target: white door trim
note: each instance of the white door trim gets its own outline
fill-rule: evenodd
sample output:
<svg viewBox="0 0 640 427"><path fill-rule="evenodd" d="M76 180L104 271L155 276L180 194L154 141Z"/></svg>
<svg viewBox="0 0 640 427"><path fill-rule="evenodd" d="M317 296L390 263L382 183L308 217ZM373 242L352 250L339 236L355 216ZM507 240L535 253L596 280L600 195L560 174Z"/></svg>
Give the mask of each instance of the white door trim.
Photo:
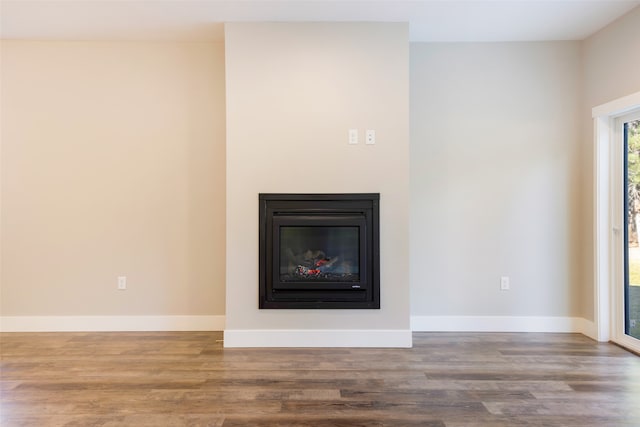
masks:
<svg viewBox="0 0 640 427"><path fill-rule="evenodd" d="M640 91L593 108L592 113L594 121L594 238L594 319L597 341L613 340L628 347L628 341L620 339L619 320L616 316L621 291L616 292L616 285L620 283L621 276L620 267L623 230L621 206L618 206L622 190L621 186L622 150L617 143L619 137L616 133L615 125L616 119L640 108Z"/></svg>

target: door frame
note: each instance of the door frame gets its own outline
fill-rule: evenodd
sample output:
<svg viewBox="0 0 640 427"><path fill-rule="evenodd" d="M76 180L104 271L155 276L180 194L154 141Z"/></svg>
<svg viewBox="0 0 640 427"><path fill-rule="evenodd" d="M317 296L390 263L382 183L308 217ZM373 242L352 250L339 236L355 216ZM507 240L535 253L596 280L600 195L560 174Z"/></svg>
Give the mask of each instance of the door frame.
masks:
<svg viewBox="0 0 640 427"><path fill-rule="evenodd" d="M593 108L592 113L594 121L594 277L594 320L597 341L612 341L640 353L640 342L624 334L624 293L621 284L624 279L624 244L623 203L623 148L621 131L617 129L616 123L621 117L640 112L640 91L630 95Z"/></svg>

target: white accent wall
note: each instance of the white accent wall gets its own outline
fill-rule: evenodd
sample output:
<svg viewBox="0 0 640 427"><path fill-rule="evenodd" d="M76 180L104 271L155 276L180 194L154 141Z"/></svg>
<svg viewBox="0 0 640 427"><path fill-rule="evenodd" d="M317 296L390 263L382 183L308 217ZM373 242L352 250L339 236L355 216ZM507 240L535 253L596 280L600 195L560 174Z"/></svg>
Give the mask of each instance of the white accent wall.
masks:
<svg viewBox="0 0 640 427"><path fill-rule="evenodd" d="M379 338L367 342L381 346L410 345L409 276L409 57L408 26L404 24L352 24L234 23L226 25L227 166L227 284L225 346L262 345L265 334L280 337L289 330L304 330L308 336L317 336L317 345L335 345L338 336L355 337L362 331ZM381 310L258 310L258 193L294 193L380 193ZM364 145L365 129L376 130L376 145ZM349 128L359 129L360 144L348 145ZM292 332L287 342L291 345L299 344ZM397 331L398 340L389 340L389 331ZM330 340L323 340L326 330L334 331Z"/></svg>

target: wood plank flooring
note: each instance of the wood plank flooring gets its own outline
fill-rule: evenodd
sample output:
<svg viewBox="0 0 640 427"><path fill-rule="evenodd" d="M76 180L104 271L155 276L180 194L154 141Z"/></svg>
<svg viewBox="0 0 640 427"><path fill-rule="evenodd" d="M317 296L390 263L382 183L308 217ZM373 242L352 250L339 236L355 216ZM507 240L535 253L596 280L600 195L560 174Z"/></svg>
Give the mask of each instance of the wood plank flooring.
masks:
<svg viewBox="0 0 640 427"><path fill-rule="evenodd" d="M551 426L640 426L640 358L611 344L599 344L579 334L415 333L413 349L222 349L220 332L168 332L160 333L1 333L0 426L13 426L365 426L486 427Z"/></svg>

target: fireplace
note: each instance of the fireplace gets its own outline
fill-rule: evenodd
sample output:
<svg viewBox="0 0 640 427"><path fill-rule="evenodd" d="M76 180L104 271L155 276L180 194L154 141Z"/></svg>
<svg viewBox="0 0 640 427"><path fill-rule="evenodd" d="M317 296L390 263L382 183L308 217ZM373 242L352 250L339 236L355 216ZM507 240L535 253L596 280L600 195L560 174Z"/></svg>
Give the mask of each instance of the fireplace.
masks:
<svg viewBox="0 0 640 427"><path fill-rule="evenodd" d="M379 274L379 194L260 194L259 229L259 308L266 309L380 309Z"/></svg>

